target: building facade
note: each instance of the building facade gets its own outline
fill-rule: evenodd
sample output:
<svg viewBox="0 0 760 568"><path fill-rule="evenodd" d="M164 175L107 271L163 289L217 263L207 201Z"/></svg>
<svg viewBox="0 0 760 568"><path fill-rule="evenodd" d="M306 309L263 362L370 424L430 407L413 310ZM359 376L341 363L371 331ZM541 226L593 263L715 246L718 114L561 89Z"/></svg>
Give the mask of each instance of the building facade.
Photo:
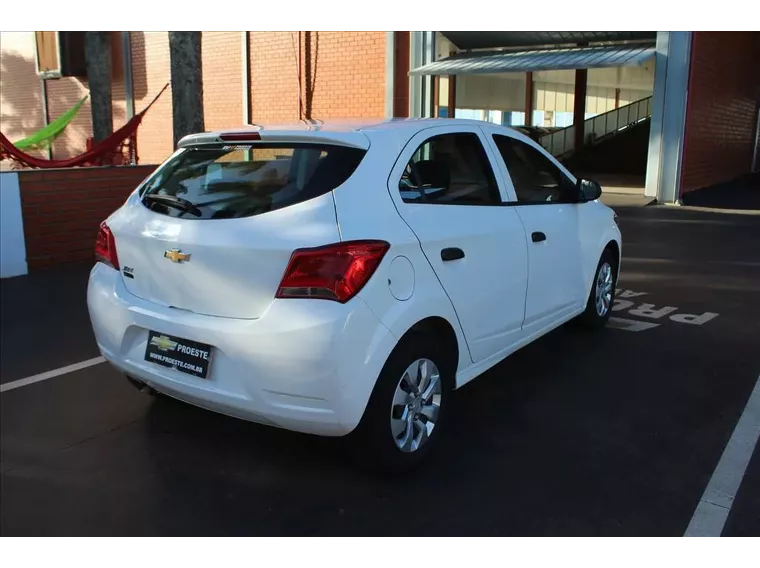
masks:
<svg viewBox="0 0 760 568"><path fill-rule="evenodd" d="M606 152L641 157L634 169L641 179L641 191L664 202L678 202L682 194L757 170L760 102L760 32L290 32L202 32L202 68L205 130L214 130L261 122L360 117L452 116L483 119L535 131L546 148L571 163L584 147L609 145ZM11 141L24 138L73 106L88 91L86 78L45 74L40 35L70 32L3 32L0 43L0 129ZM114 129L144 108L171 78L167 32L112 32L112 94ZM166 92L145 116L136 138L140 164L158 164L173 151L172 92ZM92 134L90 109L87 103L49 150L38 150L38 154L58 159L83 153ZM614 146L608 142L618 134L637 125L641 133L618 138ZM586 169L595 167L593 156L582 162Z"/></svg>
<svg viewBox="0 0 760 568"><path fill-rule="evenodd" d="M351 116L364 117L386 116L386 32L202 32L203 101L206 129L237 127L253 121L291 121L306 115L322 118ZM37 45L34 32L2 32L0 44L0 130L12 140L20 139L41 127L70 108L88 92L86 79L70 76L41 79L37 67ZM112 88L114 129L146 106L170 80L170 58L167 32L112 32ZM159 163L173 151L171 86L145 116L138 133L138 151L141 163ZM92 132L89 100L50 151L54 160L82 153Z"/></svg>

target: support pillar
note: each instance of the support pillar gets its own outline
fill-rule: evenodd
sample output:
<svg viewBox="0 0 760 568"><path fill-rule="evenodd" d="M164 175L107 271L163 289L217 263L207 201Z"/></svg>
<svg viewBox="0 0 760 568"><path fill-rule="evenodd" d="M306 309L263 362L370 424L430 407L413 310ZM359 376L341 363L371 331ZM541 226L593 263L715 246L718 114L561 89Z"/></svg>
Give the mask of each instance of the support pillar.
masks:
<svg viewBox="0 0 760 568"><path fill-rule="evenodd" d="M242 31L241 36L242 67L241 71L242 81L242 91L241 96L242 102L242 120L244 125L249 125L252 121L251 110L250 87L250 40L248 31Z"/></svg>
<svg viewBox="0 0 760 568"><path fill-rule="evenodd" d="M202 74L201 41L201 32L168 32L169 38L172 95L174 147L186 135L204 131L203 89Z"/></svg>
<svg viewBox="0 0 760 568"><path fill-rule="evenodd" d="M421 117L423 85L423 79L420 75L410 76L409 83L409 94L410 108L409 117L416 118ZM412 70L421 66L424 62L423 43L423 32L417 31L410 31L410 45L409 56L410 58L409 69Z"/></svg>
<svg viewBox="0 0 760 568"><path fill-rule="evenodd" d="M47 101L47 88L46 79L42 78L40 79L41 91L41 98L43 122L43 127L47 127L50 122L49 111ZM48 160L52 160L52 150L53 144L48 144L45 149L46 155Z"/></svg>
<svg viewBox="0 0 760 568"><path fill-rule="evenodd" d="M574 131L574 145L575 151L579 150L583 147L584 141L584 135L585 109L587 86L587 69L577 69L575 72L574 111L573 119Z"/></svg>
<svg viewBox="0 0 760 568"><path fill-rule="evenodd" d="M112 95L111 78L112 64L110 31L86 31L85 36L85 54L89 87L94 143L101 142L113 133Z"/></svg>
<svg viewBox="0 0 760 568"><path fill-rule="evenodd" d="M527 72L526 75L525 102L525 126L532 126L532 115L534 107L533 86L533 72Z"/></svg>
<svg viewBox="0 0 760 568"><path fill-rule="evenodd" d="M434 77L430 75L423 76L423 97L422 106L423 104L422 116L428 118L434 117ZM430 63L436 60L436 52L435 31L427 31L423 37L424 60L424 64Z"/></svg>
<svg viewBox="0 0 760 568"><path fill-rule="evenodd" d="M411 108L410 105L411 81L409 76L411 52L410 39L411 33L408 31L398 31L394 33L393 88L393 98L392 117L409 117Z"/></svg>
<svg viewBox="0 0 760 568"><path fill-rule="evenodd" d="M691 32L658 32L656 46L654 87L646 179L645 195L656 198L660 203L680 203L681 165L687 101L691 51Z"/></svg>
<svg viewBox="0 0 760 568"><path fill-rule="evenodd" d="M432 116L435 118L439 117L440 101L440 76L437 75L433 77L433 112Z"/></svg>
<svg viewBox="0 0 760 568"><path fill-rule="evenodd" d="M312 31L303 31L303 37L304 41L303 54L304 61L303 65L304 73L304 82L305 102L304 117L308 120L312 120L314 87L314 70L312 64ZM314 37L318 39L318 30Z"/></svg>
<svg viewBox="0 0 760 568"><path fill-rule="evenodd" d="M385 76L385 101L384 110L386 119L394 117L395 97L396 54L396 32L392 31L386 31Z"/></svg>
<svg viewBox="0 0 760 568"><path fill-rule="evenodd" d="M134 86L132 69L131 44L131 36L129 31L121 31L122 49L122 62L124 69L124 84L125 92L126 114L127 121L133 117L135 113L134 90Z"/></svg>
<svg viewBox="0 0 760 568"><path fill-rule="evenodd" d="M449 75L448 78L448 118L455 118L456 108L456 75Z"/></svg>
<svg viewBox="0 0 760 568"><path fill-rule="evenodd" d="M410 78L410 117L423 118L431 117L433 113L432 97L433 93L432 78L429 74L425 76L414 76ZM435 44L435 32L427 31L412 31L410 35L410 69L414 69L435 60L436 49Z"/></svg>

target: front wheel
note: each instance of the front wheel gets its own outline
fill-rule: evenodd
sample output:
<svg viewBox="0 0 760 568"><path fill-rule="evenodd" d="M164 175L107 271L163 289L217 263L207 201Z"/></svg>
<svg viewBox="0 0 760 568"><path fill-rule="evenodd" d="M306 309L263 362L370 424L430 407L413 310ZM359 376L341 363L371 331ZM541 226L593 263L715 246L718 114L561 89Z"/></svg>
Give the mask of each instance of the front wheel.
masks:
<svg viewBox="0 0 760 568"><path fill-rule="evenodd" d="M616 282L616 267L618 261L613 252L607 248L603 254L598 264L587 302L585 310L578 318L579 323L590 329L597 329L605 326L609 319L615 298Z"/></svg>
<svg viewBox="0 0 760 568"><path fill-rule="evenodd" d="M389 472L395 472L413 467L423 461L434 448L441 433L442 422L447 413L454 371L447 353L428 336L407 337L392 353L381 372L361 422L354 434L355 448L365 464Z"/></svg>

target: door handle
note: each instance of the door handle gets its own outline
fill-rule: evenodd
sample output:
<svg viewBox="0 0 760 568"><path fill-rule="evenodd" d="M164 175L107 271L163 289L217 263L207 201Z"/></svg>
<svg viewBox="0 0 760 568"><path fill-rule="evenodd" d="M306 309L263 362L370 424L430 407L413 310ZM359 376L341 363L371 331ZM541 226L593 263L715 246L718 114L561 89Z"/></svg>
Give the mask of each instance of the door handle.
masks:
<svg viewBox="0 0 760 568"><path fill-rule="evenodd" d="M542 232L533 232L531 236L532 240L534 243L541 242L546 240L546 235Z"/></svg>
<svg viewBox="0 0 760 568"><path fill-rule="evenodd" d="M459 259L464 258L465 254L463 250L459 248L445 248L441 250L441 259L444 261L451 261Z"/></svg>

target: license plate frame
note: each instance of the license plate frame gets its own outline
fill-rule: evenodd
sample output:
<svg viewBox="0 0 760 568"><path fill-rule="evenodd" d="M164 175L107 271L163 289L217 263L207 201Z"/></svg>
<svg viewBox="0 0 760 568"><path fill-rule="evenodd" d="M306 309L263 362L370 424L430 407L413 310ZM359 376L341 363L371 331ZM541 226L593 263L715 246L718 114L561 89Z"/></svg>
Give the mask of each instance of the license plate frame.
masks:
<svg viewBox="0 0 760 568"><path fill-rule="evenodd" d="M206 380L209 372L213 347L207 344L152 330L149 330L144 357L145 361L164 367L172 369L194 377Z"/></svg>

